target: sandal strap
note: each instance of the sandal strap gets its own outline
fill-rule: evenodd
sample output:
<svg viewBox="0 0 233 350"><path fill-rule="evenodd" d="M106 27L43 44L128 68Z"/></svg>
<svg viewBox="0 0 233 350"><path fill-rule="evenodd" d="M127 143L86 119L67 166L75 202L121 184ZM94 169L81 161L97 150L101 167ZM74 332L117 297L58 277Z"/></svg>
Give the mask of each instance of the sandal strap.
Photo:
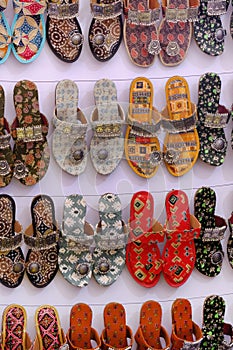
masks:
<svg viewBox="0 0 233 350"><path fill-rule="evenodd" d="M114 347L107 343L106 344L105 338L106 340L106 327L103 331L101 335L101 343L102 347L100 347L104 350L131 350L133 342L133 333L131 329L127 324L126 327L126 335L129 340L129 345L125 347L120 348Z"/></svg>
<svg viewBox="0 0 233 350"><path fill-rule="evenodd" d="M135 339L139 346L139 348L141 344L145 348L147 348L147 350L169 350L170 348L170 338L165 328L161 325L160 328L160 338L163 338L165 342L165 347L163 348L158 349L150 346L150 344L148 344L145 338L142 330L142 326L140 325L135 335Z"/></svg>
<svg viewBox="0 0 233 350"><path fill-rule="evenodd" d="M122 126L124 122L123 120L118 120L111 123L109 121L105 122L101 121L92 122L92 129L94 130L95 136L102 138L116 137L120 137L122 132Z"/></svg>
<svg viewBox="0 0 233 350"><path fill-rule="evenodd" d="M120 234L106 235L102 235L101 233L99 234L95 234L95 239L96 247L101 249L102 250L114 250L123 248L126 246L128 238L128 234L124 233Z"/></svg>
<svg viewBox="0 0 233 350"><path fill-rule="evenodd" d="M186 21L192 22L197 20L198 18L198 6L194 7L182 8L172 8L164 7L162 8L163 12L167 21L175 23L178 22L188 22Z"/></svg>
<svg viewBox="0 0 233 350"><path fill-rule="evenodd" d="M94 240L93 234L92 236L90 236L86 234L80 234L77 236L70 234L66 235L63 230L62 234L62 238L64 238L63 243L64 246L73 250L83 250L86 248L88 251L89 249L89 248L92 244Z"/></svg>
<svg viewBox="0 0 233 350"><path fill-rule="evenodd" d="M97 330L91 327L91 332L90 336L91 340L96 341L94 342L98 345L95 347L91 347L90 349L86 348L85 349L86 350L100 350L101 346L101 343L100 338L98 334ZM71 342L70 335L71 329L69 329L67 334L66 336L68 344L70 345L72 349L79 350L84 350L84 349L76 346Z"/></svg>
<svg viewBox="0 0 233 350"><path fill-rule="evenodd" d="M222 15L226 13L227 11L227 1L225 0L208 0L207 3L207 11L208 15L213 16L218 15Z"/></svg>
<svg viewBox="0 0 233 350"><path fill-rule="evenodd" d="M23 234L24 233L20 232L15 235L16 236L8 237L0 237L0 251L6 251L13 250L17 248L21 245L22 240L22 236Z"/></svg>
<svg viewBox="0 0 233 350"><path fill-rule="evenodd" d="M88 125L86 122L85 124L79 123L72 123L65 121L61 121L60 118L59 120L55 114L53 117L53 123L55 127L59 127L60 132L61 131L65 134L67 134L67 137L74 136L75 136L75 140L76 139L84 138L86 134L88 126Z"/></svg>
<svg viewBox="0 0 233 350"><path fill-rule="evenodd" d="M48 15L52 18L63 19L67 19L75 17L77 17L79 13L79 0L75 0L77 1L69 4L58 4L50 2L48 2Z"/></svg>
<svg viewBox="0 0 233 350"><path fill-rule="evenodd" d="M26 2L17 0L13 0L13 7L16 14L18 14L22 11L25 16L32 16L37 15L44 14L45 11L47 7L46 1L42 0L38 1Z"/></svg>
<svg viewBox="0 0 233 350"><path fill-rule="evenodd" d="M228 123L230 115L228 112L224 113L209 113L207 112L204 116L204 126L210 128L218 128L218 129L226 127L227 122Z"/></svg>
<svg viewBox="0 0 233 350"><path fill-rule="evenodd" d="M170 120L167 113L167 108L162 112L163 115L165 119L162 119L162 127L168 132L174 134L182 132L187 132L193 130L195 127L197 119L196 114L196 107L192 102L192 112L193 112L189 117L180 119L178 120Z"/></svg>
<svg viewBox="0 0 233 350"><path fill-rule="evenodd" d="M24 234L24 240L25 244L29 246L30 249L35 250L43 250L57 245L58 241L59 241L60 233L61 232L57 231L48 230L47 234L45 231L45 236L43 237L39 237L29 236L26 234Z"/></svg>
<svg viewBox="0 0 233 350"><path fill-rule="evenodd" d="M113 18L121 15L123 6L122 0L115 0L114 2L106 4L102 2L103 3L97 3L97 1L96 0L92 0L90 4L92 14L94 18L105 19L109 18Z"/></svg>
<svg viewBox="0 0 233 350"><path fill-rule="evenodd" d="M17 127L16 130L16 137L15 141L18 142L22 142L20 141L27 142L43 141L44 137L42 129L42 125L32 125L34 126L22 127Z"/></svg>
<svg viewBox="0 0 233 350"><path fill-rule="evenodd" d="M159 120L156 124L139 122L137 120L130 117L128 119L128 124L131 125L132 129L131 127L130 133L139 136L149 137L156 136L156 134L159 130L161 125L161 121Z"/></svg>
<svg viewBox="0 0 233 350"><path fill-rule="evenodd" d="M8 148L10 144L10 140L11 136L10 134L5 134L7 135L0 135L0 149L4 149Z"/></svg>
<svg viewBox="0 0 233 350"><path fill-rule="evenodd" d="M189 341L179 338L176 334L175 330L175 326L173 323L172 330L172 334L171 336L173 347L179 349L183 349L188 350L188 349L192 350L196 349L198 350L200 347L201 342L203 338L203 335L201 330L199 326L193 321L192 322L194 339L197 339L194 341Z"/></svg>
<svg viewBox="0 0 233 350"><path fill-rule="evenodd" d="M167 240L171 240L177 242L185 241L189 241L200 236L201 229L201 225L195 216L191 215L190 216L190 221L191 229L189 230L168 230L165 224L165 231Z"/></svg>
<svg viewBox="0 0 233 350"><path fill-rule="evenodd" d="M124 10L124 14L127 19L128 22L135 25L142 25L149 26L154 24L159 20L160 14L160 8L150 9L142 11L138 10L132 10L128 8L125 7Z"/></svg>
<svg viewBox="0 0 233 350"><path fill-rule="evenodd" d="M227 224L224 218L217 216L215 216L215 221L216 227L210 228L206 228L203 230L201 230L202 234L201 237L202 241L219 241L223 239L224 238L224 234L226 230L227 226Z"/></svg>

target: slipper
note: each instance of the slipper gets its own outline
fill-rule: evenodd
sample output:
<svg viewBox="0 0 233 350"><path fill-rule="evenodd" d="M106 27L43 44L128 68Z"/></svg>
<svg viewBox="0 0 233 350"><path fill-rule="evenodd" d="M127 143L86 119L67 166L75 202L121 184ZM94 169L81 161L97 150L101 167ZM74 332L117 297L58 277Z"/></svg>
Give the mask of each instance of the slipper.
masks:
<svg viewBox="0 0 233 350"><path fill-rule="evenodd" d="M142 67L148 67L152 65L156 57L160 51L160 43L158 39L158 35L157 30L156 23L159 19L160 11L160 6L158 1L142 0L125 0L124 9L125 18L124 27L124 39L127 52L132 62L136 65Z"/></svg>
<svg viewBox="0 0 233 350"><path fill-rule="evenodd" d="M65 279L71 284L79 287L83 287L87 285L92 275L92 254L90 250L93 240L94 231L91 225L85 221L86 209L86 203L82 195L71 195L66 198L64 205L63 221L62 234L59 243L59 249L58 262L60 271Z"/></svg>
<svg viewBox="0 0 233 350"><path fill-rule="evenodd" d="M122 208L120 199L116 194L110 193L106 193L99 198L99 212L100 220L97 226L95 236L94 234L95 246L93 256L94 263L93 268L93 275L97 283L104 286L108 286L115 282L120 275L125 265L126 246L128 235L127 229L122 219Z"/></svg>
<svg viewBox="0 0 233 350"><path fill-rule="evenodd" d="M5 286L9 288L14 288L20 285L23 279L25 266L24 256L22 250L20 246L22 241L22 227L19 222L15 220L15 216L16 208L14 199L8 195L4 194L0 194L0 210L1 214L0 221L0 282Z"/></svg>
<svg viewBox="0 0 233 350"><path fill-rule="evenodd" d="M164 17L161 22L158 30L159 34L159 38L161 49L159 56L162 63L167 66L175 66L179 64L184 60L186 56L191 42L192 36L192 22L196 20L197 14L198 12L199 0L162 0L162 6Z"/></svg>
<svg viewBox="0 0 233 350"><path fill-rule="evenodd" d="M163 265L163 272L166 282L173 287L178 287L184 284L190 276L194 268L196 255L195 251L194 238L198 238L200 234L200 228L201 226L196 217L190 214L188 199L186 193L181 190L171 190L166 197L165 204L167 219L164 230L165 230L167 241L166 241L162 255Z"/></svg>
<svg viewBox="0 0 233 350"><path fill-rule="evenodd" d="M46 138L48 131L48 122L46 118L39 110L38 95L38 91L35 83L27 80L17 82L14 88L14 103L16 112L16 116L11 127L12 138L15 142L14 149L13 148L15 166L14 169L14 177L19 180L23 184L29 186L35 184L44 177L48 168L50 157L48 144Z"/></svg>
<svg viewBox="0 0 233 350"><path fill-rule="evenodd" d="M1 345L3 350L22 349L27 350L31 349L31 341L29 336L26 331L27 321L26 309L25 311L24 307L16 304L11 304L5 308L3 312L2 323Z"/></svg>
<svg viewBox="0 0 233 350"><path fill-rule="evenodd" d="M70 327L67 334L67 342L69 345L69 350L82 349L91 349L96 350L100 349L101 343L98 333L95 329L91 327L92 323L92 311L90 307L86 304L82 303L78 303L73 306L70 313ZM92 342L93 341L97 344L93 348Z"/></svg>
<svg viewBox="0 0 233 350"><path fill-rule="evenodd" d="M138 77L132 81L130 88L130 101L127 124L128 122L125 138L125 153L128 163L135 173L144 178L150 178L155 175L161 162L161 156L159 140L158 141L157 132L159 131L161 119L160 113L153 106L153 86L150 80L144 77Z"/></svg>
<svg viewBox="0 0 233 350"><path fill-rule="evenodd" d="M212 277L216 276L221 272L224 254L222 246L220 240L222 240L227 227L226 221L221 217L215 215L216 199L216 195L214 190L210 188L206 187L202 187L196 191L194 201L194 213L201 225L201 233L199 238L195 239L196 257L196 261L195 265L198 271L207 276Z"/></svg>
<svg viewBox="0 0 233 350"><path fill-rule="evenodd" d="M203 321L202 325L203 339L201 345L201 350L207 350L214 349L218 350L223 343L224 339L223 329L224 325L225 303L224 299L220 296L216 295L212 295L207 297L204 301L203 308Z"/></svg>
<svg viewBox="0 0 233 350"><path fill-rule="evenodd" d="M221 81L218 73L204 73L200 78L199 83L198 103L197 107L198 117L198 123L197 128L200 141L200 147L199 158L209 165L218 166L222 165L225 159L227 148L227 142L224 130L224 128L228 122L230 115L229 111L223 106L219 104L221 89Z"/></svg>
<svg viewBox="0 0 233 350"><path fill-rule="evenodd" d="M8 0L5 0L5 1L1 3L0 12L0 64L4 63L8 58L10 54L11 48L11 39L12 37L11 30L6 17L3 11L6 9L8 2Z"/></svg>
<svg viewBox="0 0 233 350"><path fill-rule="evenodd" d="M92 113L91 120L92 129L94 134L90 146L90 154L93 165L98 173L105 175L110 174L118 165L124 153L124 141L122 127L125 118L123 110L117 102L117 92L115 84L113 81L106 79L101 79L96 82L94 88L94 96L96 107Z"/></svg>
<svg viewBox="0 0 233 350"><path fill-rule="evenodd" d="M40 349L46 350L63 349L62 345L66 344L66 338L63 329L61 328L59 316L56 308L50 305L43 305L36 309L35 313L36 333L36 337L33 345L32 350L42 350ZM63 348L66 349L66 347Z"/></svg>
<svg viewBox="0 0 233 350"><path fill-rule="evenodd" d="M44 46L46 36L45 31L44 13L46 8L46 1L42 0L33 0L29 2L21 0L13 0L13 5L15 13L11 29L12 35L12 50L14 55L19 62L24 63L29 63L34 61L40 54Z"/></svg>
<svg viewBox="0 0 233 350"><path fill-rule="evenodd" d="M46 195L39 195L34 197L31 204L31 208L32 224L25 230L24 240L29 249L26 258L26 272L30 281L35 287L40 288L47 286L54 278L58 269L58 249L59 231L55 219L54 203L50 197Z"/></svg>
<svg viewBox="0 0 233 350"><path fill-rule="evenodd" d="M4 187L6 186L11 182L13 174L14 166L13 153L11 148L10 141L11 138L9 125L5 117L4 117L5 95L3 87L0 84L0 187Z"/></svg>
<svg viewBox="0 0 233 350"><path fill-rule="evenodd" d="M164 162L169 172L174 176L181 176L191 170L198 158L199 146L199 139L195 124L196 124L196 105L190 101L190 93L187 81L182 77L178 76L174 76L168 80L165 88L166 94L167 106L163 109L162 114L163 119L162 122L163 127L166 131L166 135L164 141Z"/></svg>
<svg viewBox="0 0 233 350"><path fill-rule="evenodd" d="M87 162L87 145L85 139L88 126L87 121L82 111L78 107L79 90L76 84L70 80L62 80L57 84L55 93L56 95L56 107L53 119L53 123L55 128L53 135L52 150L56 161L63 170L72 175L79 175L85 170Z"/></svg>
<svg viewBox="0 0 233 350"><path fill-rule="evenodd" d="M119 48L122 40L123 29L122 18L121 19L123 5L121 0L111 0L107 1L103 0L90 0L91 12L93 17L89 29L88 37L89 45L90 49L95 59L99 61L104 62L109 60L115 55Z"/></svg>
<svg viewBox="0 0 233 350"><path fill-rule="evenodd" d="M144 303L141 308L140 315L140 324L136 332L135 336L135 340L137 343L137 350L144 350L148 349L157 350L165 350L170 349L170 339L167 330L161 325L162 315L162 311L161 307L159 303L153 300L149 300ZM162 343L160 338L164 341Z"/></svg>
<svg viewBox="0 0 233 350"><path fill-rule="evenodd" d="M130 207L129 230L129 238L126 250L126 265L133 279L141 285L149 288L154 286L158 283L162 269L162 261L160 251L157 244L158 242L162 242L164 238L163 228L161 224L153 218L154 214L154 201L152 196L149 192L143 191L139 191L132 196Z"/></svg>
<svg viewBox="0 0 233 350"><path fill-rule="evenodd" d="M180 298L174 301L172 305L172 332L171 339L172 345L171 350L190 349L199 349L203 336L202 332L200 328L192 319L192 310L190 302L186 299Z"/></svg>
<svg viewBox="0 0 233 350"><path fill-rule="evenodd" d="M131 329L126 323L126 315L125 310L122 304L114 302L111 302L106 305L104 309L104 329L101 335L101 349L106 350L110 348L114 348L116 350L130 350L133 344L133 334Z"/></svg>
<svg viewBox="0 0 233 350"><path fill-rule="evenodd" d="M225 29L223 29L222 23L220 15L223 15L227 10L229 4L229 0L223 1L200 0L200 6L198 12L197 20L193 23L194 34L194 38L200 50L207 54L212 56L216 56L221 55L224 51L224 45L225 37L227 34Z"/></svg>
<svg viewBox="0 0 233 350"><path fill-rule="evenodd" d="M55 2L51 0L49 0L48 3L47 19L46 24L46 36L48 44L53 53L61 60L67 63L71 63L76 61L79 57L81 53L83 45L84 38L82 32L78 19L79 11L79 0L76 1L65 3L61 0Z"/></svg>

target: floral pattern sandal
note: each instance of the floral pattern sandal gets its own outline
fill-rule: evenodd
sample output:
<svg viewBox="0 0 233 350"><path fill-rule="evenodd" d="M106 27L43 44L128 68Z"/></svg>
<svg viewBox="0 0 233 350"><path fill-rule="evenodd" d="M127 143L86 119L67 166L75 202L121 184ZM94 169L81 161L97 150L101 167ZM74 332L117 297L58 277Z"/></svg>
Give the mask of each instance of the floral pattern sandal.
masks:
<svg viewBox="0 0 233 350"><path fill-rule="evenodd" d="M201 233L199 238L195 240L196 256L196 261L195 265L198 271L207 276L212 277L216 276L221 272L223 260L224 255L222 246L220 240L222 240L227 227L226 221L222 218L215 215L216 199L216 195L213 189L207 187L203 187L198 189L195 195L194 204L194 213L198 220L201 224Z"/></svg>
<svg viewBox="0 0 233 350"><path fill-rule="evenodd" d="M27 80L17 82L14 88L14 102L16 113L16 117L11 127L12 136L15 143L13 151L15 164L14 171L14 177L19 180L23 184L29 186L35 184L44 177L49 165L50 155L46 137L48 132L48 122L46 118L39 110L38 95L38 91L35 83Z"/></svg>
<svg viewBox="0 0 233 350"><path fill-rule="evenodd" d="M218 166L222 165L225 159L227 147L227 142L224 130L224 128L228 122L230 114L226 107L219 104L221 89L221 81L218 74L209 72L201 76L199 82L199 91L197 108L198 116L198 123L197 128L200 141L200 147L199 158L209 165Z"/></svg>
<svg viewBox="0 0 233 350"><path fill-rule="evenodd" d="M7 8L8 0L1 0L0 5L0 64L4 63L6 61L10 54L11 50L11 39L12 35L11 34L11 30L5 15L3 11Z"/></svg>

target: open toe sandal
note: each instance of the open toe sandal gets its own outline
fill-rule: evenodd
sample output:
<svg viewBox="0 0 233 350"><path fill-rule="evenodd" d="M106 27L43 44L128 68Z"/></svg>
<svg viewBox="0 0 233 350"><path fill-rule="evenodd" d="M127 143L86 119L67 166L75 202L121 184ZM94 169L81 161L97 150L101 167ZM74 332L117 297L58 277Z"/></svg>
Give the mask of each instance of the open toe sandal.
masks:
<svg viewBox="0 0 233 350"><path fill-rule="evenodd" d="M24 256L22 250L20 246L21 245L23 232L22 231L22 227L19 222L15 220L15 216L16 208L14 199L8 195L4 194L0 194L0 210L1 214L0 221L0 282L5 286L10 288L14 288L20 285L23 279L25 267L25 263Z"/></svg>
<svg viewBox="0 0 233 350"><path fill-rule="evenodd" d="M0 12L0 64L4 63L6 61L10 54L11 50L11 39L12 35L11 34L11 30L6 17L4 13L5 9L7 8L8 0L6 0L1 3Z"/></svg>
<svg viewBox="0 0 233 350"><path fill-rule="evenodd" d="M163 150L164 154L164 162L169 172L174 176L181 176L191 170L197 160L199 151L199 140L196 128L196 105L190 101L190 93L187 81L182 77L178 76L174 76L167 81L165 90L166 94L167 105L162 112L162 119L163 127L166 131L166 135L164 141L164 146Z"/></svg>
<svg viewBox="0 0 233 350"><path fill-rule="evenodd" d="M48 132L48 122L45 116L39 111L38 91L35 83L27 80L24 80L17 82L14 88L14 101L16 116L11 127L12 136L15 143L13 151L14 155L14 177L19 180L22 184L30 186L35 184L44 177L49 166L50 154L46 137Z"/></svg>
<svg viewBox="0 0 233 350"><path fill-rule="evenodd" d="M93 275L95 279L100 285L107 286L115 282L120 275L125 265L126 246L128 237L127 229L122 219L122 207L120 199L116 194L110 193L106 193L99 198L99 214L100 220L97 226L95 236L94 234L95 246L93 253L93 259L94 263L93 268Z"/></svg>
<svg viewBox="0 0 233 350"><path fill-rule="evenodd" d="M110 348L114 348L116 350L131 350L133 343L133 334L131 329L126 323L126 315L125 310L122 304L114 302L111 302L106 305L104 309L104 329L101 335L101 349L106 350Z"/></svg>
<svg viewBox="0 0 233 350"><path fill-rule="evenodd" d="M31 208L32 224L25 230L24 240L29 249L26 258L26 269L27 275L31 283L36 287L41 288L47 286L52 281L56 274L58 269L58 250L59 232L55 218L54 204L51 197L45 195L39 195L34 197L31 204Z"/></svg>
<svg viewBox="0 0 233 350"><path fill-rule="evenodd" d="M90 26L88 36L89 46L94 58L99 61L104 62L109 60L115 55L119 48L122 40L123 29L122 18L123 3L122 0L90 0L91 12L93 17Z"/></svg>
<svg viewBox="0 0 233 350"><path fill-rule="evenodd" d="M73 285L80 287L86 286L88 283L92 275L92 266L93 262L92 259L91 246L93 242L93 237L94 231L91 225L85 221L86 209L86 203L82 195L71 195L66 198L64 205L63 222L59 244L59 251L58 262L60 271L65 279Z"/></svg>
<svg viewBox="0 0 233 350"><path fill-rule="evenodd" d="M166 350L170 349L170 338L166 329L161 325L162 317L162 311L161 307L159 303L153 300L149 300L144 303L143 304L140 311L140 323L135 335L135 340L137 343L137 350L144 350L148 349L155 350ZM161 339L163 339L163 346L161 340Z"/></svg>
<svg viewBox="0 0 233 350"><path fill-rule="evenodd" d="M161 157L160 144L157 136L161 123L161 118L160 114L153 106L153 86L150 80L144 77L138 77L132 81L130 89L129 108L127 121L128 125L126 130L125 141L125 154L129 165L137 175L146 178L150 178L155 175L161 162Z"/></svg>
<svg viewBox="0 0 233 350"><path fill-rule="evenodd" d="M106 79L101 79L96 82L94 88L94 96L96 107L92 113L91 119L91 123L93 131L93 135L90 146L90 154L93 165L97 172L103 175L109 174L114 170L115 170L122 158L124 151L124 141L122 128L124 121L124 112L120 105L117 102L117 92L115 84L113 81Z"/></svg>
<svg viewBox="0 0 233 350"><path fill-rule="evenodd" d="M197 219L192 215L190 213L188 199L186 193L181 190L171 190L166 197L165 204L167 219L164 230L167 238L162 255L163 265L163 272L166 282L173 287L179 287L187 281L191 274L194 268L196 255L195 251L194 238L198 238L200 234L200 230L201 226Z"/></svg>
<svg viewBox="0 0 233 350"><path fill-rule="evenodd" d="M132 62L136 65L142 67L147 67L153 64L154 61L160 51L160 43L158 39L158 35L157 30L156 23L159 19L160 11L160 6L157 0L153 1L147 0L125 0L124 5L125 22L124 23L124 39L128 54Z"/></svg>
<svg viewBox="0 0 233 350"><path fill-rule="evenodd" d="M197 106L198 118L198 124L197 128L200 141L200 147L199 158L209 165L218 166L222 165L225 159L227 148L227 142L224 129L228 122L230 115L229 111L227 110L225 106L219 104L221 89L221 79L217 73L208 72L201 76L199 82L198 102Z"/></svg>
<svg viewBox="0 0 233 350"><path fill-rule="evenodd" d="M29 336L26 331L27 323L27 319L26 310L22 306L15 304L11 304L5 308L3 312L2 323L1 348L5 350L18 349L28 350L31 349L31 341Z"/></svg>
<svg viewBox="0 0 233 350"><path fill-rule="evenodd" d="M84 349L92 350L96 350L100 349L101 345L100 338L97 331L92 326L92 311L90 307L86 304L82 303L78 303L73 306L70 313L70 327L67 334L67 341L69 345L69 350ZM91 345L93 340L95 342L95 346Z"/></svg>
<svg viewBox="0 0 233 350"><path fill-rule="evenodd" d="M203 337L202 332L200 328L192 319L192 310L190 302L186 299L180 298L174 301L172 305L172 330L171 341L172 343L171 350L190 349L199 349Z"/></svg>
<svg viewBox="0 0 233 350"><path fill-rule="evenodd" d="M132 196L130 207L129 230L129 238L126 250L126 265L131 275L137 283L145 287L153 287L158 283L162 269L162 261L160 251L157 243L163 241L164 239L163 227L159 222L154 219L154 201L152 196L149 192L143 191L139 191Z"/></svg>
<svg viewBox="0 0 233 350"><path fill-rule="evenodd" d="M63 170L72 175L79 175L85 170L87 162L87 145L85 139L87 131L88 125L87 121L82 111L78 107L79 91L75 82L66 79L61 81L57 84L55 93L56 97L56 106L53 121L55 128L53 135L52 150L56 161Z"/></svg>
<svg viewBox="0 0 233 350"><path fill-rule="evenodd" d="M196 191L194 201L194 213L201 225L201 233L199 238L195 239L196 257L196 261L195 265L198 271L207 276L212 277L216 276L221 272L223 260L224 255L223 248L220 241L224 238L224 234L226 230L227 226L225 219L216 215L215 216L216 198L216 194L214 190L208 187L202 187Z"/></svg>

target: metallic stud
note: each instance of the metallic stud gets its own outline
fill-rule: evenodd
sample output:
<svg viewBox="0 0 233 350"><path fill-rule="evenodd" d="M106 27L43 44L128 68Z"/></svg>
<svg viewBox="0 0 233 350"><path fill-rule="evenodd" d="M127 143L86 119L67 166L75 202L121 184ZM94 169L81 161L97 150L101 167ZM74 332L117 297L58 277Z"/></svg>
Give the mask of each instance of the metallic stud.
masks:
<svg viewBox="0 0 233 350"><path fill-rule="evenodd" d="M161 161L161 156L160 152L157 151L153 152L150 156L150 162L153 164L151 165L156 165L160 163Z"/></svg>
<svg viewBox="0 0 233 350"><path fill-rule="evenodd" d="M221 42L223 41L226 34L226 30L225 30L221 28L219 28L215 33L215 37L217 42Z"/></svg>
<svg viewBox="0 0 233 350"><path fill-rule="evenodd" d="M213 143L211 145L212 148L217 151L224 152L227 146L226 141L222 138L220 138L222 137L215 139Z"/></svg>
<svg viewBox="0 0 233 350"><path fill-rule="evenodd" d="M169 42L166 48L166 52L168 55L168 56L172 57L178 55L180 50L180 48L177 42L172 41L170 42Z"/></svg>
<svg viewBox="0 0 233 350"><path fill-rule="evenodd" d="M106 261L102 261L102 263L101 261L99 265L98 268L99 266L99 271L102 273L106 273L108 272L110 267L108 262Z"/></svg>
<svg viewBox="0 0 233 350"><path fill-rule="evenodd" d="M71 41L74 46L80 46L82 44L83 40L83 38L81 34L79 33L74 33L71 38Z"/></svg>
<svg viewBox="0 0 233 350"><path fill-rule="evenodd" d="M211 257L211 262L215 265L221 264L223 260L223 256L222 252L218 251L214 253Z"/></svg>
<svg viewBox="0 0 233 350"><path fill-rule="evenodd" d="M24 269L24 265L22 263L18 262L15 264L14 264L13 268L13 272L17 273L21 273Z"/></svg>
<svg viewBox="0 0 233 350"><path fill-rule="evenodd" d="M36 262L34 262L30 264L29 267L29 271L31 274L35 274L39 272L40 267L38 263Z"/></svg>
<svg viewBox="0 0 233 350"><path fill-rule="evenodd" d="M94 40L93 40L95 44L95 45L100 46L104 44L104 41L105 39L103 34L97 34L94 38Z"/></svg>
<svg viewBox="0 0 233 350"><path fill-rule="evenodd" d="M10 172L10 167L7 161L5 160L1 160L0 163L0 175L3 176L8 175Z"/></svg>
<svg viewBox="0 0 233 350"><path fill-rule="evenodd" d="M77 150L73 152L72 156L75 161L81 161L83 159L84 155L84 154L83 150Z"/></svg>
<svg viewBox="0 0 233 350"><path fill-rule="evenodd" d="M149 44L148 48L148 52L153 55L159 54L159 53L161 50L161 48L159 40L152 40Z"/></svg>
<svg viewBox="0 0 233 350"><path fill-rule="evenodd" d="M83 264L78 265L77 269L80 274L81 275L83 276L87 274L89 269L88 265L85 263L81 263Z"/></svg>
<svg viewBox="0 0 233 350"><path fill-rule="evenodd" d="M101 160L105 160L108 156L108 151L106 149L102 149L100 150L99 150L97 154L99 159Z"/></svg>

